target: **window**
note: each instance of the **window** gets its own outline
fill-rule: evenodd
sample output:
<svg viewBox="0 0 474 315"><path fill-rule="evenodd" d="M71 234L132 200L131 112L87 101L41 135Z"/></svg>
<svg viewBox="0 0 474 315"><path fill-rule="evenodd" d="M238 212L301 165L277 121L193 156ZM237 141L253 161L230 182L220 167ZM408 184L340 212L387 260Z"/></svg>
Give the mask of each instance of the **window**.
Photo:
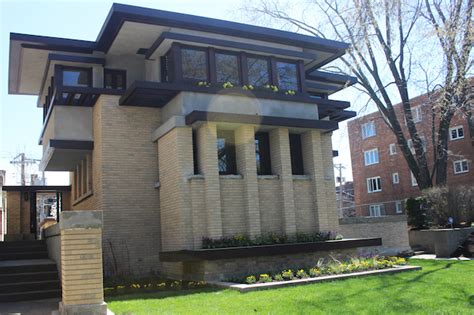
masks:
<svg viewBox="0 0 474 315"><path fill-rule="evenodd" d="M413 155L414 153L415 155L415 150L412 139L407 140L408 147ZM420 136L420 139L422 143L423 150L425 153L427 149L427 145L426 138L424 136Z"/></svg>
<svg viewBox="0 0 474 315"><path fill-rule="evenodd" d="M421 122L422 118L422 108L421 106L417 106L411 109L413 120L416 123Z"/></svg>
<svg viewBox="0 0 474 315"><path fill-rule="evenodd" d="M289 134L290 153L292 170L292 174L295 175L304 175L303 158L302 153L301 136L298 134Z"/></svg>
<svg viewBox="0 0 474 315"><path fill-rule="evenodd" d="M365 151L364 154L365 166L366 166L379 163L379 158L378 149L371 149L373 150Z"/></svg>
<svg viewBox="0 0 474 315"><path fill-rule="evenodd" d="M230 82L233 84L240 84L239 73L240 73L239 69L238 54L222 53L215 53L216 70L216 74L217 82L222 83L226 82Z"/></svg>
<svg viewBox="0 0 474 315"><path fill-rule="evenodd" d="M77 202L88 196L92 193L92 155L87 155L85 159L84 159L76 166L76 170L73 173L73 177L74 189L73 193L74 199Z"/></svg>
<svg viewBox="0 0 474 315"><path fill-rule="evenodd" d="M259 132L255 134L256 161L257 165L257 175L271 175L271 162L270 151L269 138L269 134L265 132Z"/></svg>
<svg viewBox="0 0 474 315"><path fill-rule="evenodd" d="M126 88L126 71L124 70L120 70L104 69L104 88L110 89L114 89L123 90Z"/></svg>
<svg viewBox="0 0 474 315"><path fill-rule="evenodd" d="M297 64L288 62L277 61L276 64L277 75L278 85L280 89L289 90L298 90L298 77Z"/></svg>
<svg viewBox="0 0 474 315"><path fill-rule="evenodd" d="M411 176L411 180L412 186L418 186L417 180L416 179L413 173L411 172L410 171Z"/></svg>
<svg viewBox="0 0 474 315"><path fill-rule="evenodd" d="M373 205L370 205L369 208L369 215L372 217L379 217L383 215L384 213L383 205L381 204L377 204Z"/></svg>
<svg viewBox="0 0 474 315"><path fill-rule="evenodd" d="M392 180L393 184L399 184L399 174L397 173L392 173Z"/></svg>
<svg viewBox="0 0 474 315"><path fill-rule="evenodd" d="M457 127L450 128L450 140L455 140L464 138L464 133L463 126L455 126Z"/></svg>
<svg viewBox="0 0 474 315"><path fill-rule="evenodd" d="M199 174L198 154L197 138L197 134L196 130L192 130L192 136L193 154L193 164L194 174Z"/></svg>
<svg viewBox="0 0 474 315"><path fill-rule="evenodd" d="M378 177L368 178L367 180L368 193L378 192L382 191L381 184L381 177L379 176Z"/></svg>
<svg viewBox="0 0 474 315"><path fill-rule="evenodd" d="M202 81L208 81L207 62L207 52L205 49L189 48L182 48L181 51L182 73L183 79L187 80Z"/></svg>
<svg viewBox="0 0 474 315"><path fill-rule="evenodd" d="M269 63L267 59L263 58L252 57L248 57L247 59L248 79L248 83L256 87L261 87L270 84L270 78Z"/></svg>
<svg viewBox="0 0 474 315"><path fill-rule="evenodd" d="M400 201L396 201L395 204L395 209L397 214L399 214L403 213L402 202Z"/></svg>
<svg viewBox="0 0 474 315"><path fill-rule="evenodd" d="M454 161L454 174L458 174L465 173L469 172L469 169L468 160L465 159L463 160Z"/></svg>
<svg viewBox="0 0 474 315"><path fill-rule="evenodd" d="M362 125L362 138L365 139L376 135L375 125L376 124L372 121Z"/></svg>
<svg viewBox="0 0 474 315"><path fill-rule="evenodd" d="M391 143L389 146L389 151L390 155L393 155L397 154L396 148L396 144L395 143Z"/></svg>
<svg viewBox="0 0 474 315"><path fill-rule="evenodd" d="M234 131L228 131L218 130L217 135L217 144L218 162L219 174L222 175L236 174L236 166L235 143Z"/></svg>
<svg viewBox="0 0 474 315"><path fill-rule="evenodd" d="M90 68L68 67L62 67L63 83L64 86L90 87L92 86L92 71Z"/></svg>

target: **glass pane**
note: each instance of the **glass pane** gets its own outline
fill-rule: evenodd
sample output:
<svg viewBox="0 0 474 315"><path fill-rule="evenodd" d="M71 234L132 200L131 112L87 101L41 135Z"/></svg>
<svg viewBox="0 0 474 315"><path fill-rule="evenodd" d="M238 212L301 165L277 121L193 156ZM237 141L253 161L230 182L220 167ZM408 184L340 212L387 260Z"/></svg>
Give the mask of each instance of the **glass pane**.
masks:
<svg viewBox="0 0 474 315"><path fill-rule="evenodd" d="M105 88L113 88L113 84L112 81L113 83L112 75L111 73L107 73L105 76Z"/></svg>
<svg viewBox="0 0 474 315"><path fill-rule="evenodd" d="M225 82L230 82L234 84L239 84L239 78L238 59L236 55L225 54L219 53L215 53L216 63L216 71L217 81L222 83Z"/></svg>
<svg viewBox="0 0 474 315"><path fill-rule="evenodd" d="M225 138L218 138L217 141L218 162L219 173L228 173L227 158L225 147Z"/></svg>
<svg viewBox="0 0 474 315"><path fill-rule="evenodd" d="M266 59L252 58L247 58L248 70L248 78L249 84L257 87L266 85L270 83L270 78L268 70L268 62Z"/></svg>
<svg viewBox="0 0 474 315"><path fill-rule="evenodd" d="M68 69L63 71L63 85L68 86L72 86L87 87L90 85L89 78L89 72L86 70L72 70Z"/></svg>
<svg viewBox="0 0 474 315"><path fill-rule="evenodd" d="M122 73L118 74L117 73L116 80L117 87L116 88L121 90L125 88L124 83L124 78Z"/></svg>
<svg viewBox="0 0 474 315"><path fill-rule="evenodd" d="M187 79L198 80L207 80L207 69L206 52L198 50L190 49L181 49L182 61L182 68L183 78Z"/></svg>
<svg viewBox="0 0 474 315"><path fill-rule="evenodd" d="M260 147L259 139L255 139L255 148L256 158L257 174L261 174L261 170L262 168L261 164Z"/></svg>
<svg viewBox="0 0 474 315"><path fill-rule="evenodd" d="M293 63L281 62L277 62L277 66L278 84L280 88L280 89L293 90L298 90L297 67L297 65Z"/></svg>

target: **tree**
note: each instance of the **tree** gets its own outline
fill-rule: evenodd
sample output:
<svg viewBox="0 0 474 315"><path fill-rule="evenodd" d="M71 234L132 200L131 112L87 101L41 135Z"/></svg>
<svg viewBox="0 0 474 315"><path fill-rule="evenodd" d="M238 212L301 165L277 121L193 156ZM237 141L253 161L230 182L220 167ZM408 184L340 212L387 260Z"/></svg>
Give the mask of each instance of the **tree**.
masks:
<svg viewBox="0 0 474 315"><path fill-rule="evenodd" d="M472 1L454 0L448 3L437 1L367 0L349 0L341 5L341 1L333 0L314 0L306 7L302 16L298 18L287 12L279 2L271 0L262 0L256 5L244 8L246 11L273 19L297 27L298 30L315 36L343 41L352 44L344 57L340 58L342 66L331 66L340 72L357 77L359 90L367 95L371 101L375 103L384 121L394 134L405 159L421 190L446 183L449 125L454 114L461 110L472 123L472 117L468 93L471 85L466 77L473 64L471 57L473 34ZM413 67L430 68L413 52L420 49L421 29L425 32L427 28L432 29L436 40L444 55L443 70L444 78L435 85L428 84L433 122L432 140L434 151L434 165L430 168L424 146L413 117L409 89L414 80L411 76ZM405 120L409 137L413 142L414 154L410 149L401 124ZM397 115L394 106L400 100L403 115ZM322 20L319 24L308 20L309 15ZM431 83L437 80L429 79Z"/></svg>

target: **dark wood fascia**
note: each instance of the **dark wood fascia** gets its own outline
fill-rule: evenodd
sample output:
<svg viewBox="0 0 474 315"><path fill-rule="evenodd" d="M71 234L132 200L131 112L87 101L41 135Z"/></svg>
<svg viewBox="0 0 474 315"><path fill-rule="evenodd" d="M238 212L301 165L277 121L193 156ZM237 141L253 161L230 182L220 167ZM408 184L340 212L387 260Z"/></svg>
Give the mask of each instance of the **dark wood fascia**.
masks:
<svg viewBox="0 0 474 315"><path fill-rule="evenodd" d="M167 39L175 41L189 42L209 46L216 46L243 51L248 51L264 53L275 55L278 55L300 59L305 59L312 60L316 58L316 54L295 51L277 48L273 48L266 46L250 44L218 39L199 36L168 32L163 32L148 50L145 57L148 59L152 56L158 47Z"/></svg>
<svg viewBox="0 0 474 315"><path fill-rule="evenodd" d="M159 252L160 261L169 262L177 262L200 261L212 260L233 259L268 256L287 255L325 251L330 251L362 247L379 246L383 244L381 238L362 238L358 239L354 239L327 241L322 242L304 243L284 244L260 246L240 247L212 249L186 250Z"/></svg>
<svg viewBox="0 0 474 315"><path fill-rule="evenodd" d="M30 192L39 191L71 191L71 186L48 186L44 185L26 186L13 186L9 185L11 186L2 186L2 190L5 191Z"/></svg>
<svg viewBox="0 0 474 315"><path fill-rule="evenodd" d="M43 45L33 44L23 43L22 42L21 47L27 49L45 50L52 51L58 51L75 53L92 54L93 50L85 48L79 48L63 46L55 45Z"/></svg>
<svg viewBox="0 0 474 315"><path fill-rule="evenodd" d="M105 59L103 58L91 57L86 56L66 55L62 54L50 53L48 56L48 60L55 61L71 62L80 63L84 63L101 65L105 65Z"/></svg>
<svg viewBox="0 0 474 315"><path fill-rule="evenodd" d="M349 83L349 85L351 85L357 83L358 81L356 77L345 75L320 71L315 70L317 71L311 71L313 72L306 71L306 79L311 81L322 81L330 83L339 84L343 84Z"/></svg>
<svg viewBox="0 0 474 315"><path fill-rule="evenodd" d="M250 115L242 114L225 113L201 111L194 111L185 116L186 125L190 125L195 122L208 121L216 122L237 123L276 126L282 126L298 128L308 128L315 129L334 130L338 128L338 123L335 121L322 120L304 119L269 116Z"/></svg>
<svg viewBox="0 0 474 315"><path fill-rule="evenodd" d="M49 142L49 146L52 148L58 149L77 150L93 150L94 148L94 143L93 141L73 140L66 140L50 139Z"/></svg>

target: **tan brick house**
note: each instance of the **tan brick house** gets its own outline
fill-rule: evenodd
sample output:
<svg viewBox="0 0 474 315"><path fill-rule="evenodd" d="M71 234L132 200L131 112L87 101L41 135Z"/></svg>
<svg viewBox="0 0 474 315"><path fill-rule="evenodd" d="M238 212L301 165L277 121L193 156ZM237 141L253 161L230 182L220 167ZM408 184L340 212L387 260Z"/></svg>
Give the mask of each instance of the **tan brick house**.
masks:
<svg viewBox="0 0 474 315"><path fill-rule="evenodd" d="M38 94L38 105L44 109L44 127L39 139L45 151L41 165L45 171L71 171L71 210L103 210L103 241L105 274L159 272L178 277L190 274L206 278L215 264L235 269L237 258L188 263L194 259L181 259L179 254L200 255L202 237L218 238L243 234L252 237L272 232L289 234L338 230L332 159L331 133L341 121L354 116L354 112L347 111L350 102L328 99L329 95L355 82L354 78L322 72L319 68L343 55L348 46L344 43L261 27L125 5L114 4L95 42L11 33L10 41L9 94ZM370 244L353 242L340 248L345 250ZM254 258L245 263L269 263L263 258ZM325 250L339 249L336 245Z"/></svg>

